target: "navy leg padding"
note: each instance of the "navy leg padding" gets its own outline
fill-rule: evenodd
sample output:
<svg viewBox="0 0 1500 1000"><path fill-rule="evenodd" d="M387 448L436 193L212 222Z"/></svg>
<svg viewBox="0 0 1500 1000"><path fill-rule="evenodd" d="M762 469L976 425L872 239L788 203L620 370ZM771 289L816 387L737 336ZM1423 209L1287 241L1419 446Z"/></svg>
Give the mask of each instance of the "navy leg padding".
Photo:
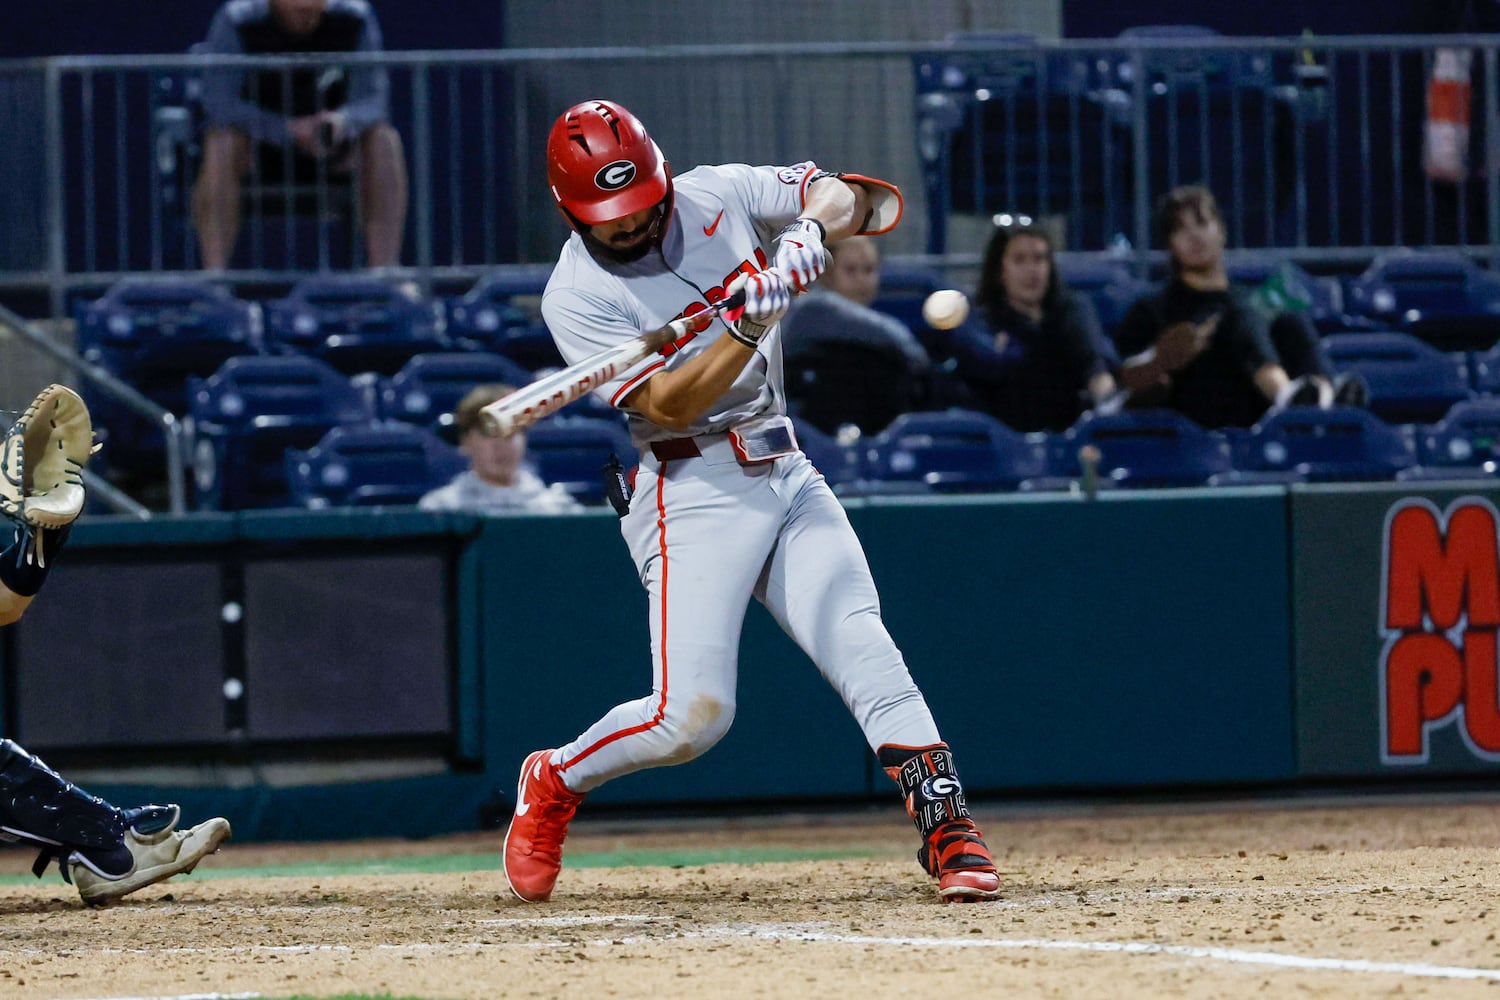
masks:
<svg viewBox="0 0 1500 1000"><path fill-rule="evenodd" d="M89 795L64 779L40 760L10 740L0 740L0 832L40 845L44 850L34 870L38 873L55 856L67 877L66 858L75 851L83 855L83 860L107 876L120 876L131 871L134 862L123 840L127 822L125 814L101 798Z"/></svg>

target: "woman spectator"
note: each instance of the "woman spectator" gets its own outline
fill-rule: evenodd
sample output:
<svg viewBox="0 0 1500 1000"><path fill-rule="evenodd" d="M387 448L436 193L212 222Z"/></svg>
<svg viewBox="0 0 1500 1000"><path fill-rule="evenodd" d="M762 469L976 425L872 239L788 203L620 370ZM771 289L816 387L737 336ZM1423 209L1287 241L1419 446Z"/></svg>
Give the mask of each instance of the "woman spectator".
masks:
<svg viewBox="0 0 1500 1000"><path fill-rule="evenodd" d="M1116 393L1113 350L1089 301L1064 287L1055 267L1053 242L1045 229L1030 225L998 226L986 249L974 298L975 310L966 322L954 330L948 348L955 371L972 390L975 406L1019 431L1060 431L1072 425L1080 415Z"/></svg>

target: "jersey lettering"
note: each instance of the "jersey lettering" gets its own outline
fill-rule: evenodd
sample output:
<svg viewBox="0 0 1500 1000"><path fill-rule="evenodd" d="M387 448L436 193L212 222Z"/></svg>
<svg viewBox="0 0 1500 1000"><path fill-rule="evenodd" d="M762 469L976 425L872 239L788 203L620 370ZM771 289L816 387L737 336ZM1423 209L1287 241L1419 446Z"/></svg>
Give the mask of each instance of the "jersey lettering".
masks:
<svg viewBox="0 0 1500 1000"><path fill-rule="evenodd" d="M709 306L723 301L728 296L727 287L742 273L752 274L767 268L770 262L763 249L757 247L754 252L755 264L748 259L744 260L723 279L722 283L704 291L704 300L694 301L683 309L676 318L685 318L701 313L706 313L683 336L659 349L659 354L665 357L675 353L701 333L709 328L713 320L713 314L708 312Z"/></svg>

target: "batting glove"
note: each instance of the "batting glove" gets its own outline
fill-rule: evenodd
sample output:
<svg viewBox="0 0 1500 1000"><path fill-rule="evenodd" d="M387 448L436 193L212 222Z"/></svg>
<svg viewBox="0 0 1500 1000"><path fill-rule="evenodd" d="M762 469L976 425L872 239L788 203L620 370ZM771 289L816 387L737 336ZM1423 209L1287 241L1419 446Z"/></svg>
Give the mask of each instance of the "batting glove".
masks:
<svg viewBox="0 0 1500 1000"><path fill-rule="evenodd" d="M825 269L824 238L827 232L821 223L812 218L799 218L780 231L776 238L776 245L773 267L787 276L796 291L806 291Z"/></svg>
<svg viewBox="0 0 1500 1000"><path fill-rule="evenodd" d="M743 290L744 304L723 312L731 336L744 345L755 348L766 331L780 320L790 305L791 293L785 278L774 269L748 274L743 272L725 289L731 298Z"/></svg>

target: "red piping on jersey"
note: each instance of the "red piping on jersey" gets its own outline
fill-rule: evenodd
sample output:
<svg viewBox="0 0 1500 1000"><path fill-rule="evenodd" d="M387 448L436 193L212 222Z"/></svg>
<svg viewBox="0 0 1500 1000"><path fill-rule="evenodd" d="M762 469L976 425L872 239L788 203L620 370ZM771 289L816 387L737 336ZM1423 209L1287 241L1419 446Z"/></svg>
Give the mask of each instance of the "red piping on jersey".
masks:
<svg viewBox="0 0 1500 1000"><path fill-rule="evenodd" d="M662 569L661 596L661 695L652 718L641 724L618 731L597 741L566 762L558 765L558 771L565 771L598 750L622 738L647 731L659 725L664 717L668 690L668 668L666 644L667 632L667 608L668 570L667 545L665 529L664 489L669 462L662 461L658 476L656 494L658 522L659 549Z"/></svg>
<svg viewBox="0 0 1500 1000"><path fill-rule="evenodd" d="M618 407L623 399L647 377L666 365L665 360L659 360L644 369L634 377L623 384L610 399L611 405Z"/></svg>

